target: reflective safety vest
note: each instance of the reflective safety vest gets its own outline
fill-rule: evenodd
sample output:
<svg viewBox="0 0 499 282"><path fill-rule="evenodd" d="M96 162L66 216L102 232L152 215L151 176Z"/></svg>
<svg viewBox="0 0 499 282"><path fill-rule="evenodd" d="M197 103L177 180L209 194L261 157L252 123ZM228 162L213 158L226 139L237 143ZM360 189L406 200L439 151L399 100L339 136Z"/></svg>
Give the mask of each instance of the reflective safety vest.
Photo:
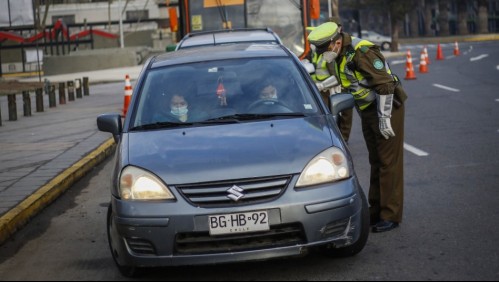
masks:
<svg viewBox="0 0 499 282"><path fill-rule="evenodd" d="M354 97L358 108L362 111L372 104L376 99L376 92L369 87L367 80L363 77L361 73L355 70L351 70L347 67L351 61L352 62L356 52L353 52L343 57L341 62L337 68L337 73L341 84L343 88L348 90ZM362 47L365 46L370 47L375 45L367 40L363 40L358 38L352 37L352 45L355 51ZM385 68L390 75L392 73L388 65L385 60Z"/></svg>
<svg viewBox="0 0 499 282"><path fill-rule="evenodd" d="M327 63L323 58L322 54L318 55L315 51L313 54L312 62L315 67L315 74L311 75L312 79L317 82L323 81L331 76L331 75L328 70L326 65Z"/></svg>

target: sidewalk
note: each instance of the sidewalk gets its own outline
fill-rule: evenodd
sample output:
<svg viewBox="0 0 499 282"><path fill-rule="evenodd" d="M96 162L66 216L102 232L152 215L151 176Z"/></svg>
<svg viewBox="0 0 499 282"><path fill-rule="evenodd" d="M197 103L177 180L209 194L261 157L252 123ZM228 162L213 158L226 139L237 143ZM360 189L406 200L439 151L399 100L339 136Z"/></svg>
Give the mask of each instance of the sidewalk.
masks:
<svg viewBox="0 0 499 282"><path fill-rule="evenodd" d="M23 117L23 103L21 95L17 95L18 121L8 121L7 97L0 95L2 126L0 126L0 245L35 215L99 163L114 152L114 142L108 133L99 132L96 125L96 116L108 112L122 112L125 74L129 74L132 80L136 80L142 67L135 67L43 77L53 82L61 82L89 76L90 88L90 95L64 105L57 104L56 108L49 108L48 96L44 94L44 112L34 112L35 93L31 93L32 109L32 117ZM39 81L39 77L19 80L21 81Z"/></svg>

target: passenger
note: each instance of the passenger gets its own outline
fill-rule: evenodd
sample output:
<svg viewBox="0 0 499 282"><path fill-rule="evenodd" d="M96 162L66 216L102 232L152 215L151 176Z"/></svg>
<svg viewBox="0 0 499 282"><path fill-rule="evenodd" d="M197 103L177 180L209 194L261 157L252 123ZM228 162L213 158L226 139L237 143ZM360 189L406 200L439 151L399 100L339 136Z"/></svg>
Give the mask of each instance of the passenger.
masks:
<svg viewBox="0 0 499 282"><path fill-rule="evenodd" d="M190 122L194 119L193 114L189 112L189 104L183 95L179 94L174 94L171 99L165 99L165 102L163 102L162 108L159 112L154 115L153 120L155 122L181 122L183 123Z"/></svg>

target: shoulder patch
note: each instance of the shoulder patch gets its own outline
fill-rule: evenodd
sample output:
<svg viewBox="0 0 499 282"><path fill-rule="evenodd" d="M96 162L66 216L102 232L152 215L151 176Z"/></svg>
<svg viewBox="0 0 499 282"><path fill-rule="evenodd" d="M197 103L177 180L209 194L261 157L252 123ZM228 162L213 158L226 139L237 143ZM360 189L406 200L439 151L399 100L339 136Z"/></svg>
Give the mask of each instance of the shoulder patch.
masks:
<svg viewBox="0 0 499 282"><path fill-rule="evenodd" d="M360 46L360 51L363 53L367 53L369 49L369 47L367 46L362 46L361 48Z"/></svg>
<svg viewBox="0 0 499 282"><path fill-rule="evenodd" d="M382 70L384 68L384 64L383 63L380 59L376 59L373 63L374 68L378 70Z"/></svg>

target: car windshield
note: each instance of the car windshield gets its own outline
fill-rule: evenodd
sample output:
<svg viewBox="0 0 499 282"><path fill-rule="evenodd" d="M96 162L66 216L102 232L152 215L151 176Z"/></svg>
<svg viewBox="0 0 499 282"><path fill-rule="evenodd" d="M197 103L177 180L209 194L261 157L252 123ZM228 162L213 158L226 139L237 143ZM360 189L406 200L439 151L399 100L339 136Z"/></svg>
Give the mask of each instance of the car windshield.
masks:
<svg viewBox="0 0 499 282"><path fill-rule="evenodd" d="M133 115L132 130L143 130L183 126L199 126L212 124L248 122L257 120L294 118L319 114L320 110L296 64L288 58L254 58L252 59L240 59L205 62L173 66L150 70L147 75L140 94L138 105Z"/></svg>

